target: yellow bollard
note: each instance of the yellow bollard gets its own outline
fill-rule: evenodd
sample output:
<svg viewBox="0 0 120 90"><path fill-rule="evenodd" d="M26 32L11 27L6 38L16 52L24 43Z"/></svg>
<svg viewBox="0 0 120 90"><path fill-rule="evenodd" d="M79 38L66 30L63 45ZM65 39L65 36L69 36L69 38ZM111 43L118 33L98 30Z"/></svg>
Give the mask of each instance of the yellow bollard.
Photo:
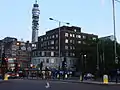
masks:
<svg viewBox="0 0 120 90"><path fill-rule="evenodd" d="M82 75L80 75L80 81L82 81Z"/></svg>
<svg viewBox="0 0 120 90"><path fill-rule="evenodd" d="M8 80L8 75L6 73L4 79L5 81Z"/></svg>
<svg viewBox="0 0 120 90"><path fill-rule="evenodd" d="M104 84L108 84L108 75L104 75L103 78L103 82Z"/></svg>

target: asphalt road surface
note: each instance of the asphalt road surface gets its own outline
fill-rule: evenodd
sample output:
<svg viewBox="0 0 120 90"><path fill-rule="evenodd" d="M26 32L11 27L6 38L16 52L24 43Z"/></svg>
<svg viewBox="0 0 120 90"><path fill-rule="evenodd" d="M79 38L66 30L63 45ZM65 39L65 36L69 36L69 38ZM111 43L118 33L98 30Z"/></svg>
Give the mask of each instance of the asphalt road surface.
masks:
<svg viewBox="0 0 120 90"><path fill-rule="evenodd" d="M117 86L103 85L87 84L79 83L63 82L59 81L49 81L50 85L50 87L48 88L45 87L46 83L46 81L30 80L11 80L9 81L0 83L0 90L120 90L120 86Z"/></svg>

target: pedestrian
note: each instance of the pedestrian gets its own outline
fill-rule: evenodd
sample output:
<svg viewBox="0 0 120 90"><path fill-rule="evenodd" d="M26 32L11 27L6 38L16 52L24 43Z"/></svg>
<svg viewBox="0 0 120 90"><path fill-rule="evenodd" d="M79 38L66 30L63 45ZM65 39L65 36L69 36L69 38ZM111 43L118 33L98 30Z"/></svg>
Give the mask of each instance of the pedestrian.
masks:
<svg viewBox="0 0 120 90"><path fill-rule="evenodd" d="M44 87L49 88L50 87L49 80L49 70L47 66L45 71L46 81L46 86Z"/></svg>

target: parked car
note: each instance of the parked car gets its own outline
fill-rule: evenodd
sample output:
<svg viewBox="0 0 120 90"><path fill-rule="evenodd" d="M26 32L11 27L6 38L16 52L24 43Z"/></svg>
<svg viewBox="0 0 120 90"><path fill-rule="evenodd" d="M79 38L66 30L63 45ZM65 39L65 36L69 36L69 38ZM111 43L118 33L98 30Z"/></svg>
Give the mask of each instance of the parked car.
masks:
<svg viewBox="0 0 120 90"><path fill-rule="evenodd" d="M11 79L19 78L19 74L14 72L7 72L8 78Z"/></svg>

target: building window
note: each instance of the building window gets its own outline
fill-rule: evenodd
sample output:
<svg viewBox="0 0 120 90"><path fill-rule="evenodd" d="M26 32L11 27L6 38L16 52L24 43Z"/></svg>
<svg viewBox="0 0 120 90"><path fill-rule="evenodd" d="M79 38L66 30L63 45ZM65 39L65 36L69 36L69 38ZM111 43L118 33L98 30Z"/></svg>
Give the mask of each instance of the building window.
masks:
<svg viewBox="0 0 120 90"><path fill-rule="evenodd" d="M83 44L86 44L85 40L84 42L83 40Z"/></svg>
<svg viewBox="0 0 120 90"><path fill-rule="evenodd" d="M54 38L54 35L52 35L52 38Z"/></svg>
<svg viewBox="0 0 120 90"><path fill-rule="evenodd" d="M40 59L38 59L38 63L40 63Z"/></svg>
<svg viewBox="0 0 120 90"><path fill-rule="evenodd" d="M51 40L51 35L50 38Z"/></svg>
<svg viewBox="0 0 120 90"><path fill-rule="evenodd" d="M51 61L52 64L55 63L55 59L52 58Z"/></svg>
<svg viewBox="0 0 120 90"><path fill-rule="evenodd" d="M73 56L75 56L75 53L73 53Z"/></svg>
<svg viewBox="0 0 120 90"><path fill-rule="evenodd" d="M45 59L42 59L42 62L45 63Z"/></svg>
<svg viewBox="0 0 120 90"><path fill-rule="evenodd" d="M44 47L44 49L47 49L47 47Z"/></svg>
<svg viewBox="0 0 120 90"><path fill-rule="evenodd" d="M56 39L55 44L58 44L58 40L57 41Z"/></svg>
<svg viewBox="0 0 120 90"><path fill-rule="evenodd" d="M73 37L75 37L75 34L73 34Z"/></svg>
<svg viewBox="0 0 120 90"><path fill-rule="evenodd" d="M81 42L82 41L78 41L79 45Z"/></svg>
<svg viewBox="0 0 120 90"><path fill-rule="evenodd" d="M56 38L58 38L58 34L56 34Z"/></svg>
<svg viewBox="0 0 120 90"><path fill-rule="evenodd" d="M54 52L51 52L51 56L54 56Z"/></svg>
<svg viewBox="0 0 120 90"><path fill-rule="evenodd" d="M73 51L75 49L74 45L73 47Z"/></svg>
<svg viewBox="0 0 120 90"><path fill-rule="evenodd" d="M70 53L70 56L73 56L73 53Z"/></svg>
<svg viewBox="0 0 120 90"><path fill-rule="evenodd" d="M86 39L86 36L83 36L83 39Z"/></svg>
<svg viewBox="0 0 120 90"><path fill-rule="evenodd" d="M43 41L43 38L41 38L41 41Z"/></svg>
<svg viewBox="0 0 120 90"><path fill-rule="evenodd" d="M72 43L72 40L70 40L70 43Z"/></svg>
<svg viewBox="0 0 120 90"><path fill-rule="evenodd" d="M68 46L65 46L65 49L68 49Z"/></svg>
<svg viewBox="0 0 120 90"><path fill-rule="evenodd" d="M54 49L53 45L51 48L52 49Z"/></svg>
<svg viewBox="0 0 120 90"><path fill-rule="evenodd" d="M72 46L70 46L70 49L72 49Z"/></svg>
<svg viewBox="0 0 120 90"><path fill-rule="evenodd" d="M47 45L50 45L50 41L46 42L49 44Z"/></svg>
<svg viewBox="0 0 120 90"><path fill-rule="evenodd" d="M49 59L46 59L46 63L49 63Z"/></svg>
<svg viewBox="0 0 120 90"><path fill-rule="evenodd" d="M54 44L54 40L53 41L52 39L51 44Z"/></svg>
<svg viewBox="0 0 120 90"><path fill-rule="evenodd" d="M66 52L66 56L69 56L69 54L70 53Z"/></svg>
<svg viewBox="0 0 120 90"><path fill-rule="evenodd" d="M65 39L65 43L68 43L68 39Z"/></svg>
<svg viewBox="0 0 120 90"><path fill-rule="evenodd" d="M78 38L81 38L81 35L78 35Z"/></svg>
<svg viewBox="0 0 120 90"><path fill-rule="evenodd" d="M45 56L45 52L42 51L42 56Z"/></svg>
<svg viewBox="0 0 120 90"><path fill-rule="evenodd" d="M41 44L41 47L43 47L43 44Z"/></svg>
<svg viewBox="0 0 120 90"><path fill-rule="evenodd" d="M58 46L56 46L56 49L58 49Z"/></svg>
<svg viewBox="0 0 120 90"><path fill-rule="evenodd" d="M76 29L73 30L76 32Z"/></svg>
<svg viewBox="0 0 120 90"><path fill-rule="evenodd" d="M46 40L46 37L44 37L44 40Z"/></svg>
<svg viewBox="0 0 120 90"><path fill-rule="evenodd" d="M35 52L33 52L33 56L35 56Z"/></svg>
<svg viewBox="0 0 120 90"><path fill-rule="evenodd" d="M37 51L37 55L40 56L40 51Z"/></svg>
<svg viewBox="0 0 120 90"><path fill-rule="evenodd" d="M72 34L70 34L70 37L72 37Z"/></svg>
<svg viewBox="0 0 120 90"><path fill-rule="evenodd" d="M68 33L65 33L65 36L68 37Z"/></svg>
<svg viewBox="0 0 120 90"><path fill-rule="evenodd" d="M48 35L47 38L48 39L49 39Z"/></svg>
<svg viewBox="0 0 120 90"><path fill-rule="evenodd" d="M73 40L73 44L75 44L75 40Z"/></svg>
<svg viewBox="0 0 120 90"><path fill-rule="evenodd" d="M91 38L94 40L96 40L96 37Z"/></svg>
<svg viewBox="0 0 120 90"><path fill-rule="evenodd" d="M76 38L81 38L81 35L76 35Z"/></svg>

